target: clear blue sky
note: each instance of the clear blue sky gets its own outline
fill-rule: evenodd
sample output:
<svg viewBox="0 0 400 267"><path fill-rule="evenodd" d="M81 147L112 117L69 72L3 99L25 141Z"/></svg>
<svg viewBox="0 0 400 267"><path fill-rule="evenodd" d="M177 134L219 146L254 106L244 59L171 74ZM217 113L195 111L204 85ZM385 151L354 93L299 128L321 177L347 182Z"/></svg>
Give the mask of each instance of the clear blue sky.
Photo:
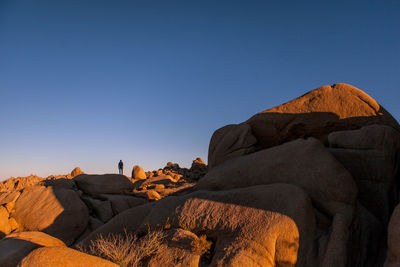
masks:
<svg viewBox="0 0 400 267"><path fill-rule="evenodd" d="M13 176L61 174L67 173L77 166L90 173L116 172L117 161L122 158L129 173L133 164L139 164L147 170L163 167L169 160L188 167L197 155L206 160L209 140L214 130L227 124L242 122L257 112L282 103L320 86L340 82L349 83L365 91L379 102L399 120L400 112L400 1L203 1L85 1L57 0L39 1L0 0L0 180Z"/></svg>

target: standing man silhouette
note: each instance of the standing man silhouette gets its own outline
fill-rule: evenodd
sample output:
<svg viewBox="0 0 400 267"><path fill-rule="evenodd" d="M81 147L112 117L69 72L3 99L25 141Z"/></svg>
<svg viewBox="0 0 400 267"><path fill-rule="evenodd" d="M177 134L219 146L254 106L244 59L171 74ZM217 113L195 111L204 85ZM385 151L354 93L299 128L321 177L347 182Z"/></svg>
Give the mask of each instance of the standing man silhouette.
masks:
<svg viewBox="0 0 400 267"><path fill-rule="evenodd" d="M118 164L119 174L123 175L123 163L121 159Z"/></svg>

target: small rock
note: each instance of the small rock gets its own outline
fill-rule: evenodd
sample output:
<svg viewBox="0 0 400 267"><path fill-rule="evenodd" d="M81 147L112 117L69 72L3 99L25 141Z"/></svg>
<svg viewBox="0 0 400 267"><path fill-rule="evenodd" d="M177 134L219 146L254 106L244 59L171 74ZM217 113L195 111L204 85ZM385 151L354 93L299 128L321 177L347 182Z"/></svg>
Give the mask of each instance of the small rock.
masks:
<svg viewBox="0 0 400 267"><path fill-rule="evenodd" d="M71 177L72 175L71 179L72 178L76 176L85 173L78 167L74 168L71 172Z"/></svg>
<svg viewBox="0 0 400 267"><path fill-rule="evenodd" d="M152 189L141 192L133 192L133 193L135 196L145 198L152 201L158 200L162 198L159 193Z"/></svg>
<svg viewBox="0 0 400 267"><path fill-rule="evenodd" d="M8 221L9 224L11 228L11 232L19 228L19 226L15 219L12 217L10 217Z"/></svg>
<svg viewBox="0 0 400 267"><path fill-rule="evenodd" d="M132 178L142 180L147 178L146 174L143 169L139 165L135 165L133 168L132 173Z"/></svg>
<svg viewBox="0 0 400 267"><path fill-rule="evenodd" d="M4 237L4 236L9 234L11 231L11 226L10 228L8 217L9 219L9 214L6 209L2 206L0 206L0 238Z"/></svg>

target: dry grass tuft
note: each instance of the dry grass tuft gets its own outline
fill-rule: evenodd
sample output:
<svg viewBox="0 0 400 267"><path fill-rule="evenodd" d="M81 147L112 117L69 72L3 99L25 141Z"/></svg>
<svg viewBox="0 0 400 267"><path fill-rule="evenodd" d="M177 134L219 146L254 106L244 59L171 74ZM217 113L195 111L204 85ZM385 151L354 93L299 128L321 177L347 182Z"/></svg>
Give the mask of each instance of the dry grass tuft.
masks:
<svg viewBox="0 0 400 267"><path fill-rule="evenodd" d="M207 240L206 237L207 239L206 235L202 235L197 239L192 241L191 244L192 252L197 253L195 254L201 255L210 251L212 244L212 242Z"/></svg>
<svg viewBox="0 0 400 267"><path fill-rule="evenodd" d="M118 234L110 234L105 237L100 234L98 240L92 241L88 250L82 249L82 247L78 248L81 251L106 259L115 263L122 267L132 267L141 266L141 261L149 257L158 253L161 247L161 245L166 235L160 230L155 230L153 231L149 231L144 237L140 238L133 234L124 231L124 235Z"/></svg>

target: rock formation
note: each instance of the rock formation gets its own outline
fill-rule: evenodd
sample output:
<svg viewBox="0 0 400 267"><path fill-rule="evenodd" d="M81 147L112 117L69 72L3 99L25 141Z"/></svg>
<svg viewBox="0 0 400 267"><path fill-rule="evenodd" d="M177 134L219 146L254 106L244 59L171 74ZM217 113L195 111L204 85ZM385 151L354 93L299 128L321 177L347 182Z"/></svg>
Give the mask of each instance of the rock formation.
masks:
<svg viewBox="0 0 400 267"><path fill-rule="evenodd" d="M325 143L329 132L358 129L364 126L375 124L391 126L399 132L400 126L392 116L372 98L357 88L346 84L336 84L332 86L324 86L314 90L300 97L279 106L260 112L242 124L225 126L214 133L210 143L208 165L212 168L230 156L238 156L254 152L254 150L276 146L286 142L300 138L315 137Z"/></svg>
<svg viewBox="0 0 400 267"><path fill-rule="evenodd" d="M140 166L136 165L133 167L132 174L132 178L135 179L140 179L138 180L146 179L146 175L144 171Z"/></svg>
<svg viewBox="0 0 400 267"><path fill-rule="evenodd" d="M70 248L66 247L43 247L37 249L33 251L24 258L23 259L18 266L21 267L44 266L61 266L65 267L86 266L118 267L118 265L106 260L86 254Z"/></svg>
<svg viewBox="0 0 400 267"><path fill-rule="evenodd" d="M11 215L19 225L18 229L25 231L41 231L58 238L64 241L67 245L71 245L74 241L85 229L88 223L88 210L86 206L75 191L59 187L32 186L24 189L22 193L17 200L15 204L15 208Z"/></svg>
<svg viewBox="0 0 400 267"><path fill-rule="evenodd" d="M162 233L162 239L153 242L158 248L139 258L138 263L147 266L352 266L400 266L400 233L399 182L400 126L386 110L361 90L346 84L320 87L289 102L259 113L240 124L224 126L214 132L209 145L208 165L200 158L195 159L190 168L182 168L176 163L168 162L164 168L145 172L139 165L133 168L132 177L114 174L95 175L82 173L78 168L64 176L13 178L0 184L0 239L0 266L6 266L76 266L115 266L106 255L89 249L90 245L110 237L131 241L126 247L147 246L151 233Z"/></svg>
<svg viewBox="0 0 400 267"><path fill-rule="evenodd" d="M77 176L81 174L84 174L82 170L78 167L74 168L71 172L71 178L75 178L73 177Z"/></svg>
<svg viewBox="0 0 400 267"><path fill-rule="evenodd" d="M30 232L24 232L14 233L7 236L0 241L0 266L7 267L13 267L17 265L20 261L32 251L40 247L65 247L65 244L60 240L51 236L41 232L32 231Z"/></svg>

